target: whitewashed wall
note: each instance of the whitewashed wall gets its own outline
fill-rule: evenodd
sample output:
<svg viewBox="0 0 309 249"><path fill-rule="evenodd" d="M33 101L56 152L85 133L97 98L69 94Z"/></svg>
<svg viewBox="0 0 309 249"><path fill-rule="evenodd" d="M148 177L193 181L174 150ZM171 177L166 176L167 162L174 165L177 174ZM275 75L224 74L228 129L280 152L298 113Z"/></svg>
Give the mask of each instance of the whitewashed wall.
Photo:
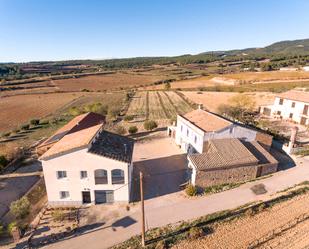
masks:
<svg viewBox="0 0 309 249"><path fill-rule="evenodd" d="M279 104L280 100L280 98L278 97L276 97L272 109L272 116L276 115L279 110L283 119L290 119L289 117L290 113L294 113L293 114L292 120L298 123L300 123L304 107L307 103L286 99L285 98L282 105ZM295 106L296 107L292 108L292 103L295 102ZM308 119L307 122L306 124L308 124Z"/></svg>
<svg viewBox="0 0 309 249"><path fill-rule="evenodd" d="M129 184L132 172L132 165L93 154L87 152L87 149L83 149L70 153L48 160L42 160L42 163L48 198L49 203L53 204L74 205L82 204L82 191L90 191L91 195L91 201L95 202L94 190L114 190L114 198L115 202L129 202L130 188L130 184ZM111 169L120 169L124 170L125 184L111 184ZM108 184L103 184L95 185L94 171L97 169L105 169L108 173ZM67 178L63 179L57 179L56 171L67 170ZM60 199L59 191L69 191L70 197L66 199ZM85 180L80 178L80 171L84 171L83 170L88 172L88 176Z"/></svg>

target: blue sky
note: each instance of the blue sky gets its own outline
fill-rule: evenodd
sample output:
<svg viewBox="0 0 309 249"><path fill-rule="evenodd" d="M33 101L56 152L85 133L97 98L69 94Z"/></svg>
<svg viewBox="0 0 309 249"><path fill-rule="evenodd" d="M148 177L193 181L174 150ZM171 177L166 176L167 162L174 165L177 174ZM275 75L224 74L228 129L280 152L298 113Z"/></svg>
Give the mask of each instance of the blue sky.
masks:
<svg viewBox="0 0 309 249"><path fill-rule="evenodd" d="M1 25L0 40L0 62L15 61L21 62L43 60L88 59L117 58L126 57L192 54L213 50L224 50L228 49L265 46L277 41L309 38L309 0L180 0L46 0L0 0L0 21Z"/></svg>

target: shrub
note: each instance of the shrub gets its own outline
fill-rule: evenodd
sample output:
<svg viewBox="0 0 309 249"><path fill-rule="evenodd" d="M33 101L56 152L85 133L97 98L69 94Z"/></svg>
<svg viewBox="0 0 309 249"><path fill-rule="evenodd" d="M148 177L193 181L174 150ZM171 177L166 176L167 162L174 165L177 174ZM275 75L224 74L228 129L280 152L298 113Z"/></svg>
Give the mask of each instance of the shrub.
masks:
<svg viewBox="0 0 309 249"><path fill-rule="evenodd" d="M16 201L12 202L10 206L10 210L15 217L19 219L21 219L25 217L29 214L30 208L30 203L27 197L22 197L22 198Z"/></svg>
<svg viewBox="0 0 309 249"><path fill-rule="evenodd" d="M71 107L69 110L69 114L73 116L76 116L81 114L81 110L78 109L80 108L75 107Z"/></svg>
<svg viewBox="0 0 309 249"><path fill-rule="evenodd" d="M155 121L151 120L147 121L145 121L144 124L144 128L149 131L150 131L158 127L157 123Z"/></svg>
<svg viewBox="0 0 309 249"><path fill-rule="evenodd" d="M56 221L63 221L65 218L65 213L63 211L59 210L56 210L52 212L52 218Z"/></svg>
<svg viewBox="0 0 309 249"><path fill-rule="evenodd" d="M4 232L4 228L3 225L0 224L0 238L2 234L3 236Z"/></svg>
<svg viewBox="0 0 309 249"><path fill-rule="evenodd" d="M124 127L119 125L119 127L118 125L115 129L115 132L120 135L124 135L126 133L126 129Z"/></svg>
<svg viewBox="0 0 309 249"><path fill-rule="evenodd" d="M132 121L134 118L134 116L132 115L127 115L124 117L124 121Z"/></svg>
<svg viewBox="0 0 309 249"><path fill-rule="evenodd" d="M40 121L39 119L32 119L31 121L30 119L30 124L33 125L39 125Z"/></svg>
<svg viewBox="0 0 309 249"><path fill-rule="evenodd" d="M11 134L11 132L6 132L1 135L4 137L9 137Z"/></svg>
<svg viewBox="0 0 309 249"><path fill-rule="evenodd" d="M130 126L128 130L130 134L134 134L137 133L138 129L136 126Z"/></svg>
<svg viewBox="0 0 309 249"><path fill-rule="evenodd" d="M197 194L197 189L194 185L190 184L186 187L185 191L188 196L196 196Z"/></svg>
<svg viewBox="0 0 309 249"><path fill-rule="evenodd" d="M198 227L191 227L189 231L188 232L188 238L191 239L197 239L203 236L204 234L204 232L202 228Z"/></svg>
<svg viewBox="0 0 309 249"><path fill-rule="evenodd" d="M255 210L251 207L252 208L248 208L245 212L245 215L248 216L253 216L255 214Z"/></svg>
<svg viewBox="0 0 309 249"><path fill-rule="evenodd" d="M45 125L49 124L49 121L47 120L40 120L39 124L41 125Z"/></svg>
<svg viewBox="0 0 309 249"><path fill-rule="evenodd" d="M155 249L166 249L167 248L165 240L162 240L160 241L156 244Z"/></svg>
<svg viewBox="0 0 309 249"><path fill-rule="evenodd" d="M13 222L12 222L8 225L7 230L9 234L12 234L12 231L16 228L18 228L17 222L15 221Z"/></svg>
<svg viewBox="0 0 309 249"><path fill-rule="evenodd" d="M23 124L25 125L21 125L21 130L27 130L31 127L30 126L29 124Z"/></svg>

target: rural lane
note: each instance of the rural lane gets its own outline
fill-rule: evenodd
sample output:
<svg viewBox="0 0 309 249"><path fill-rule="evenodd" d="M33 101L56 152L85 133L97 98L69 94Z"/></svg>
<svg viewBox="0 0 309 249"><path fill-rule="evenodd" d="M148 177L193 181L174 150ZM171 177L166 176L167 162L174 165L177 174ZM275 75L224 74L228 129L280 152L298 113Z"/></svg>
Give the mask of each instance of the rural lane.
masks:
<svg viewBox="0 0 309 249"><path fill-rule="evenodd" d="M250 202L267 199L277 192L309 179L309 157L307 158L298 158L296 161L297 166L286 170L278 172L271 177L244 184L237 188L223 192L203 197L190 198L186 198L178 193L171 194L147 200L145 203L146 221L147 228L152 228L162 226L180 221L193 219L215 212L228 209L232 209ZM68 248L75 249L98 249L107 248L123 241L134 235L139 234L141 229L141 212L136 211L128 212L126 216L121 217L116 220L107 223L94 230L90 230L78 235L73 238L69 238L46 246L43 248L56 249L64 249ZM266 187L267 193L263 195L255 195L250 188L259 183L263 183Z"/></svg>

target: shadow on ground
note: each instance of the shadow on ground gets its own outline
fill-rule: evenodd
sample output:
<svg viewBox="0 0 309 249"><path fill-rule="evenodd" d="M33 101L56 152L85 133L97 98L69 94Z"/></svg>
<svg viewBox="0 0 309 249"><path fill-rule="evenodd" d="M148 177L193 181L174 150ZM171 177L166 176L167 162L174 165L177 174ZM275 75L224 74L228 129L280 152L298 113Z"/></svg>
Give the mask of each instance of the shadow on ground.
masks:
<svg viewBox="0 0 309 249"><path fill-rule="evenodd" d="M18 249L25 248L37 248L41 247L58 242L70 239L87 234L101 230L111 228L115 231L120 227L125 228L130 226L136 223L137 221L129 216L126 216L116 221L112 224L108 226L104 226L105 224L104 222L100 222L86 225L78 228L74 230L70 231L47 235L48 236L35 237L51 229L47 226L45 226L37 230L33 234L35 238L29 239L18 244L14 247Z"/></svg>
<svg viewBox="0 0 309 249"><path fill-rule="evenodd" d="M167 157L146 160L142 161L138 161L134 163L133 176L133 189L131 197L133 201L140 201L139 178L139 171L143 172L144 176L144 198L149 199L180 191L181 189L181 185L185 183L188 179L187 164L187 158L185 154L175 155Z"/></svg>

